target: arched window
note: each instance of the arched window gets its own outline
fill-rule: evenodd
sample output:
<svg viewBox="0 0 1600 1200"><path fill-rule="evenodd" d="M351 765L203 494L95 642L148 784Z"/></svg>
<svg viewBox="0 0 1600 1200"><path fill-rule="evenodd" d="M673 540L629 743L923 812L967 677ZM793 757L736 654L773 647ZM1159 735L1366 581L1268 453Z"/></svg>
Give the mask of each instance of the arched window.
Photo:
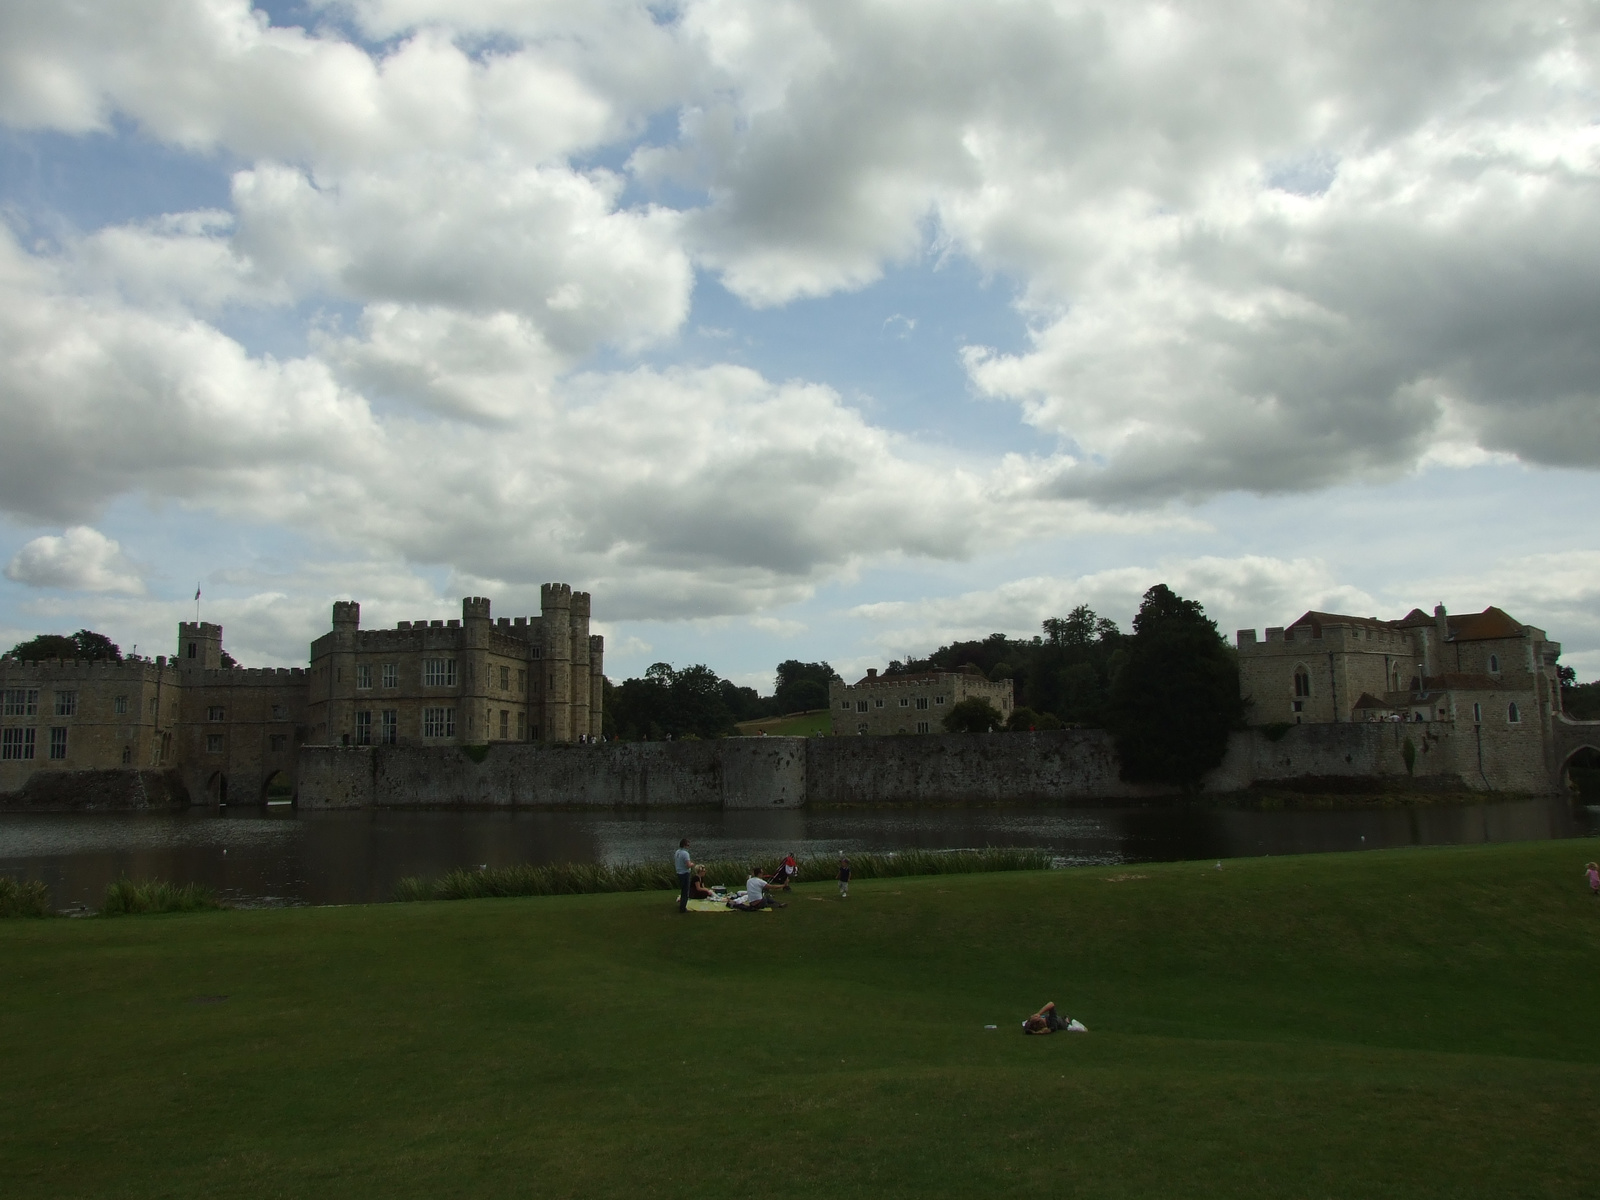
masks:
<svg viewBox="0 0 1600 1200"><path fill-rule="evenodd" d="M1308 670L1302 664L1295 668L1294 679L1294 695L1298 698L1309 697L1311 693L1311 681Z"/></svg>
<svg viewBox="0 0 1600 1200"><path fill-rule="evenodd" d="M1515 702L1511 702L1508 706L1508 723L1520 723L1520 715L1518 706Z"/></svg>
<svg viewBox="0 0 1600 1200"><path fill-rule="evenodd" d="M1489 658L1489 672L1492 674L1498 674L1500 670L1499 660L1497 655L1491 654Z"/></svg>

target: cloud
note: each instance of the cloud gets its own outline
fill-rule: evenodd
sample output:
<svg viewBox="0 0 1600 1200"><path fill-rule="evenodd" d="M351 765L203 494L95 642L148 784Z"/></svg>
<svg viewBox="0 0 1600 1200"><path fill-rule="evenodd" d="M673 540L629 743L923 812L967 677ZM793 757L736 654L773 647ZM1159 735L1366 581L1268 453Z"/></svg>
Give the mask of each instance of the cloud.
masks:
<svg viewBox="0 0 1600 1200"><path fill-rule="evenodd" d="M61 536L45 535L31 540L16 553L4 569L7 578L30 587L96 592L118 592L137 596L146 590L136 567L124 556L119 543L86 526L69 527Z"/></svg>
<svg viewBox="0 0 1600 1200"><path fill-rule="evenodd" d="M1011 581L997 587L953 596L861 605L850 613L879 627L869 637L888 656L925 653L941 644L1001 632L1014 637L1034 637L1046 618L1063 616L1083 603L1128 631L1145 590L1163 582L1185 597L1199 600L1224 636L1231 639L1234 629L1284 623L1309 608L1378 615L1379 602L1361 590L1341 583L1326 564L1316 559L1283 559L1265 556L1218 557L1206 556L1102 571L1072 578L1042 576Z"/></svg>

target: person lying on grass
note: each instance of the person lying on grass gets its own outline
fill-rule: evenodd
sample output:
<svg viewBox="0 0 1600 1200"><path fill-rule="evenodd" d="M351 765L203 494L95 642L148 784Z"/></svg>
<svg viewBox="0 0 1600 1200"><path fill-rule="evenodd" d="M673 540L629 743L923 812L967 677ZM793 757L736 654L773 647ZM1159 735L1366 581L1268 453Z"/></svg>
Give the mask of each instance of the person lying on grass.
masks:
<svg viewBox="0 0 1600 1200"><path fill-rule="evenodd" d="M1085 1031L1083 1026L1069 1017L1059 1015L1054 1002L1049 1002L1038 1011L1023 1022L1022 1027L1025 1034L1049 1034L1059 1031Z"/></svg>
<svg viewBox="0 0 1600 1200"><path fill-rule="evenodd" d="M775 901L767 893L771 885L760 873L759 867L752 867L745 886L745 897L743 901L730 901L730 906L745 911L755 911L765 907L780 908L785 906Z"/></svg>

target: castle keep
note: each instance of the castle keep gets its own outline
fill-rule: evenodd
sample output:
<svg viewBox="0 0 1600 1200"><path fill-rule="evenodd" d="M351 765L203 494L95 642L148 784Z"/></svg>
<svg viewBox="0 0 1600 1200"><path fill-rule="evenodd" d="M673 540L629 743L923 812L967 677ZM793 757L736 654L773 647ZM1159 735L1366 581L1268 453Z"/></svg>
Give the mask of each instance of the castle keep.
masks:
<svg viewBox="0 0 1600 1200"><path fill-rule="evenodd" d="M175 656L121 661L0 661L0 795L48 786L51 774L133 769L141 778L174 778L193 802L258 804L272 791L293 794L301 745L480 745L498 741L570 742L600 736L603 695L603 638L589 634L590 596L559 583L542 587L540 616L492 619L489 599L465 598L461 620L401 621L395 629L361 630L359 604L335 602L332 630L312 643L309 668L245 669L223 667L222 626L207 622L181 622Z"/></svg>

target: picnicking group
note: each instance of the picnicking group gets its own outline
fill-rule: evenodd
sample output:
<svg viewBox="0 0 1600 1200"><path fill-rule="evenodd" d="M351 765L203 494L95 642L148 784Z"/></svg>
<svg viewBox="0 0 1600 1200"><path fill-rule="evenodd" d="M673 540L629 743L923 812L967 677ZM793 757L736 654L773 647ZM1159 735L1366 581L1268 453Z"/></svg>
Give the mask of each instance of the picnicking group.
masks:
<svg viewBox="0 0 1600 1200"><path fill-rule="evenodd" d="M786 904L775 899L771 893L775 891L789 892L801 868L791 852L770 872L763 871L759 865L752 865L742 890L729 893L726 888L712 886L707 883L705 865L692 861L689 838L683 838L674 856L674 865L680 887L678 906L680 912L689 912L690 901L711 901L735 910L751 912L767 908L784 908ZM841 899L847 897L850 869L848 858L841 854L838 878Z"/></svg>

